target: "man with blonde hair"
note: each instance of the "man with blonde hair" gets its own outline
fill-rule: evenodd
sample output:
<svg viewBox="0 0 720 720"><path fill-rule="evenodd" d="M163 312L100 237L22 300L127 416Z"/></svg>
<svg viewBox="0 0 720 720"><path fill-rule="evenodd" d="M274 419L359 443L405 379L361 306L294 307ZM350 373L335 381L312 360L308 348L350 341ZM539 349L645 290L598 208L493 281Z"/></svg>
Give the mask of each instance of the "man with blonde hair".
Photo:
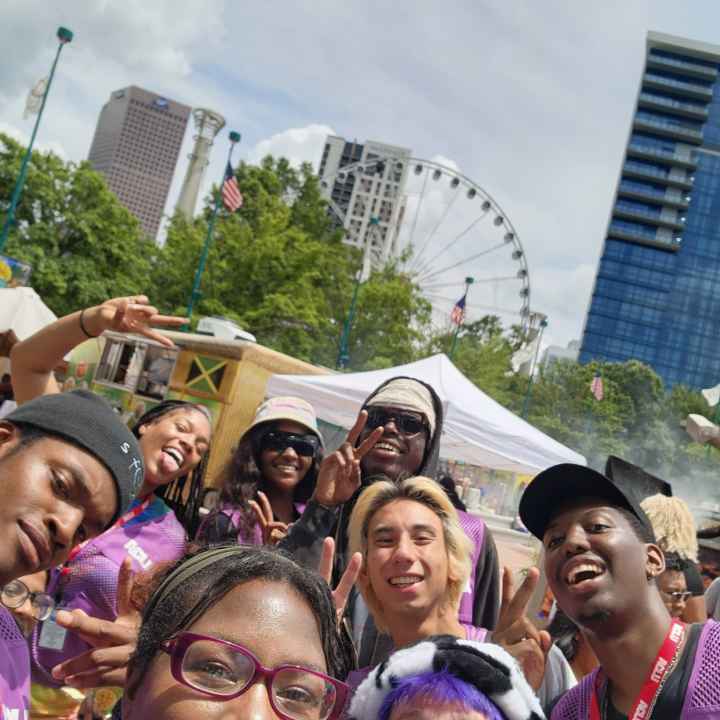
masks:
<svg viewBox="0 0 720 720"><path fill-rule="evenodd" d="M365 400L357 421L346 441L338 450L325 458L314 493L301 518L291 526L287 537L279 545L307 567L317 568L324 537L335 535L338 562L337 577L347 564L346 532L349 517L360 492L380 478L396 483L405 478L419 475L434 477L437 473L444 416L443 403L435 390L428 384L411 377L394 377L382 384ZM497 552L492 536L480 517L460 512L462 529L473 543L471 574L460 599L459 614L462 621L489 628L497 626L500 606L500 576ZM390 648L387 638L379 636L366 607L354 595L348 603L346 619L358 651L361 664L371 664L385 659Z"/></svg>
<svg viewBox="0 0 720 720"><path fill-rule="evenodd" d="M483 641L489 637L488 629L461 622L458 613L461 599L471 573L472 544L460 524L458 514L440 485L427 477L413 477L396 483L380 480L363 491L353 509L348 530L348 548L351 553L361 552L364 560L357 583L378 629L390 635L394 648L402 648L433 636L448 635L466 640ZM536 633L535 637L504 643L502 632L494 639L519 658L530 683L540 691L541 701L549 702L574 684L572 673L559 650L551 649L548 633ZM349 683L355 686L367 675L371 667L350 674ZM546 669L545 657L549 652L548 664Z"/></svg>

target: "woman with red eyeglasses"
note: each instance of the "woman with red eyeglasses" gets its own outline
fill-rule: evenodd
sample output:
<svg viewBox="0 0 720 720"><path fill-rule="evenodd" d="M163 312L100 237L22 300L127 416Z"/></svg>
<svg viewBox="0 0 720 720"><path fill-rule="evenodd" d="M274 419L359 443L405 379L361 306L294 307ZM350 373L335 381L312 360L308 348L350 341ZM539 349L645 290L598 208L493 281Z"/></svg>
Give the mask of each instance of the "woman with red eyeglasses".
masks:
<svg viewBox="0 0 720 720"><path fill-rule="evenodd" d="M243 435L225 471L219 507L206 518L196 535L199 541L212 544L236 538L242 544L275 544L284 537L290 524L299 518L314 489L323 455L323 443L313 406L298 397L275 397L259 405L252 424Z"/></svg>
<svg viewBox="0 0 720 720"><path fill-rule="evenodd" d="M350 652L337 631L334 600L326 583L318 574L304 569L274 549L225 545L189 554L155 580L155 588L145 607L136 650L130 662L122 708L122 720L194 720L198 718L252 718L256 720L335 720L341 716L349 689L335 678L344 677L350 666Z"/></svg>

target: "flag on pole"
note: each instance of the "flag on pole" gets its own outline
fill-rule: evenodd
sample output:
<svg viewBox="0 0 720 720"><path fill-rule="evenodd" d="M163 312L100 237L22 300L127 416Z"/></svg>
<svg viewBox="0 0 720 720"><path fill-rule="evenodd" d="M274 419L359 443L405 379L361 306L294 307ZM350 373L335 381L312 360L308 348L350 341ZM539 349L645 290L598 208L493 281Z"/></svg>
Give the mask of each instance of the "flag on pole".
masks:
<svg viewBox="0 0 720 720"><path fill-rule="evenodd" d="M465 316L465 311L467 291L456 303L453 308L451 312L450 319L453 324L459 326L463 323Z"/></svg>
<svg viewBox="0 0 720 720"><path fill-rule="evenodd" d="M31 89L28 94L24 111L23 118L26 119L33 114L38 114L42 105L43 99L47 91L48 82L48 78L41 78Z"/></svg>
<svg viewBox="0 0 720 720"><path fill-rule="evenodd" d="M231 213L237 211L243 204L243 197L241 193L233 170L230 163L228 161L225 173L222 189L222 198L225 208Z"/></svg>
<svg viewBox="0 0 720 720"><path fill-rule="evenodd" d="M604 390L602 378L600 372L596 371L595 375L590 385L591 392L597 401L601 401L604 396Z"/></svg>

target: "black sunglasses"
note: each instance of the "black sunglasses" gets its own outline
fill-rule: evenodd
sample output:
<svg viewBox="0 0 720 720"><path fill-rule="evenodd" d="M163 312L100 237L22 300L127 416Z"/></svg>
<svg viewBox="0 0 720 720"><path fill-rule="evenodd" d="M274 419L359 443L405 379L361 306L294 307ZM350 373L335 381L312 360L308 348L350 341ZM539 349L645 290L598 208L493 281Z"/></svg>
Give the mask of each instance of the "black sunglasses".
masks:
<svg viewBox="0 0 720 720"><path fill-rule="evenodd" d="M415 435L428 428L423 418L417 416L395 411L387 411L381 408L369 408L366 426L371 429L386 425L392 420L399 431L405 435L410 436Z"/></svg>
<svg viewBox="0 0 720 720"><path fill-rule="evenodd" d="M261 450L271 450L280 453L284 452L289 447L293 449L299 457L314 457L319 447L319 439L313 434L300 435L276 430L272 430L263 435L260 445Z"/></svg>

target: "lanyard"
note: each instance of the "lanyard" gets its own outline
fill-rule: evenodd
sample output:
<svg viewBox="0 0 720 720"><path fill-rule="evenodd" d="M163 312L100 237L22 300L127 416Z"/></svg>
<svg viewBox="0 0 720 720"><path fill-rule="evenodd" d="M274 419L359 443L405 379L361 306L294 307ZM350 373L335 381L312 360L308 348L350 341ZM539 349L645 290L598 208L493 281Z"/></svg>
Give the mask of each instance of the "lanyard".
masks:
<svg viewBox="0 0 720 720"><path fill-rule="evenodd" d="M662 687L662 682L683 640L685 632L685 625L678 621L673 621L662 645L629 715L627 720L647 720ZM601 673L598 673L591 702L590 720L601 720L598 698L598 687Z"/></svg>
<svg viewBox="0 0 720 720"><path fill-rule="evenodd" d="M132 507L115 522L106 532L122 527L145 511L149 506L154 497L151 493L142 501ZM93 541L88 540L74 547L69 554L61 570L61 579L64 580L69 576L71 572L70 564L85 547Z"/></svg>

